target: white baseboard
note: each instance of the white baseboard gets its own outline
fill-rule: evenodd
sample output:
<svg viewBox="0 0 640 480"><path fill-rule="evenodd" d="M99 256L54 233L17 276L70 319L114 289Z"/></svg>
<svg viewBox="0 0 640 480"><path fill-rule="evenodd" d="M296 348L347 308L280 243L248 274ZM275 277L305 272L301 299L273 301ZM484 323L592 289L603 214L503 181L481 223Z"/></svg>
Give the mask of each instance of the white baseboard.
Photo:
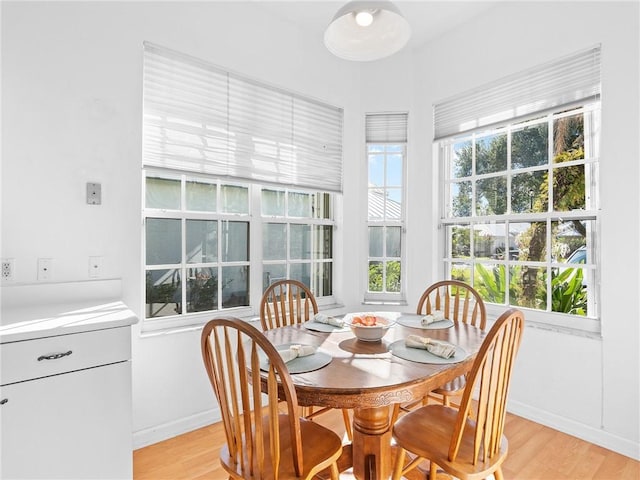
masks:
<svg viewBox="0 0 640 480"><path fill-rule="evenodd" d="M508 407L509 412L527 419L581 439L629 457L636 460L640 460L640 444L596 428L536 408L514 400L509 400Z"/></svg>
<svg viewBox="0 0 640 480"><path fill-rule="evenodd" d="M133 433L133 450L138 449L197 429L211 424L221 420L219 409L216 408L181 419L170 422L146 429L137 431Z"/></svg>

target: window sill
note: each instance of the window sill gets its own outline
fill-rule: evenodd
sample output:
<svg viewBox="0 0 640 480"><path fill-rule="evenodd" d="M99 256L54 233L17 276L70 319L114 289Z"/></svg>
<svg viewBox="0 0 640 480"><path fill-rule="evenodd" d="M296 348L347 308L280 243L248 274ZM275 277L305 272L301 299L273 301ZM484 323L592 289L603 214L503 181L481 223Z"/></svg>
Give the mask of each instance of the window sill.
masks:
<svg viewBox="0 0 640 480"><path fill-rule="evenodd" d="M600 320L595 318L573 316L564 314L543 312L524 308L493 305L486 303L487 317L489 321L494 321L509 308L516 308L524 312L525 326L558 333L595 339L601 339ZM576 324L580 324L579 328Z"/></svg>
<svg viewBox="0 0 640 480"><path fill-rule="evenodd" d="M319 312L326 313L330 312L335 314L336 313L341 313L342 310L344 310L344 304L332 303L324 305L320 304L318 305L319 311Z"/></svg>
<svg viewBox="0 0 640 480"><path fill-rule="evenodd" d="M395 306L406 306L409 304L404 300L363 300L362 305L374 305Z"/></svg>
<svg viewBox="0 0 640 480"><path fill-rule="evenodd" d="M252 314L248 308L240 308L237 310L229 310L222 312L215 311L198 314L193 314L186 316L179 316L150 319L146 319L142 321L140 336L142 338L154 337L169 334L182 333L197 330L201 330L204 324L211 319L218 318L235 317L250 322L259 321L259 316Z"/></svg>
<svg viewBox="0 0 640 480"><path fill-rule="evenodd" d="M546 323L542 323L531 320L527 322L526 317L525 318L525 325L531 328L535 328L540 330L544 330L556 333L582 337L598 340L602 340L602 335L598 332L594 332L554 325Z"/></svg>
<svg viewBox="0 0 640 480"><path fill-rule="evenodd" d="M221 315L209 317L204 321L187 325L161 328L143 331L139 335L140 338L152 338L166 335L179 334L194 331L200 331L207 322L209 320L217 318L226 318L229 316ZM253 315L249 317L234 317L253 324L260 330L260 318Z"/></svg>

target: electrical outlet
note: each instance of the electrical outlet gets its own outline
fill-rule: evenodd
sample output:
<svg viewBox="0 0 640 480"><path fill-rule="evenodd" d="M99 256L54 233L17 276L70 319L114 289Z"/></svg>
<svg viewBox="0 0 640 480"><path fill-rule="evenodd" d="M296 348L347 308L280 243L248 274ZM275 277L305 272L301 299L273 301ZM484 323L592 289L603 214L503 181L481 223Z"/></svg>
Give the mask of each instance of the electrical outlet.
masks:
<svg viewBox="0 0 640 480"><path fill-rule="evenodd" d="M50 258L38 258L38 268L37 277L38 281L44 281L51 280L53 273L52 268L53 260Z"/></svg>
<svg viewBox="0 0 640 480"><path fill-rule="evenodd" d="M14 277L14 268L15 266L14 259L2 259L1 265L2 267L2 281L13 281Z"/></svg>

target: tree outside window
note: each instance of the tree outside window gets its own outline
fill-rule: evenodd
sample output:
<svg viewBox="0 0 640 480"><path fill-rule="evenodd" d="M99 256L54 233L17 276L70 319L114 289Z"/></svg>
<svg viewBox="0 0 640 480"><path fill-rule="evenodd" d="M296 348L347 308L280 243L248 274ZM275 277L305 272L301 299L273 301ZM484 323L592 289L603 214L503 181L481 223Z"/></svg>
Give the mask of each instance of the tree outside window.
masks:
<svg viewBox="0 0 640 480"><path fill-rule="evenodd" d="M597 177L596 131L598 104L591 104L565 111L559 111L524 122L505 125L489 131L477 132L442 143L441 150L446 167L447 198L443 220L447 228L447 254L445 260L451 277L473 284L487 302L579 316L595 317L595 271L594 238L597 227L596 191ZM583 252L580 264L576 260L576 252Z"/></svg>

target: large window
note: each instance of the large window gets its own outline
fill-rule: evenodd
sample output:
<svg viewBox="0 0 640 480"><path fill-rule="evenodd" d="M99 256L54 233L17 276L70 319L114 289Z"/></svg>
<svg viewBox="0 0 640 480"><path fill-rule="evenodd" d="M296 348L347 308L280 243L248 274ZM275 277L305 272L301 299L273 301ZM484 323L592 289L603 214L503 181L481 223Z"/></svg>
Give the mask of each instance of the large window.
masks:
<svg viewBox="0 0 640 480"><path fill-rule="evenodd" d="M333 235L332 205L334 197L331 193L295 191L251 184L232 184L205 177L147 171L145 178L145 248L146 318L172 317L230 309L251 311L252 278L262 278L263 282L255 281L253 287L260 295L272 282L284 278L294 278L309 286L320 302L332 295ZM261 221L251 215L252 205L262 211Z"/></svg>
<svg viewBox="0 0 640 480"><path fill-rule="evenodd" d="M438 140L440 162L443 179L442 212L445 276L471 283L489 304L508 305L528 309L533 320L590 331L598 331L598 182L600 107L598 95L589 95L584 100L496 123L486 128L476 128Z"/></svg>
<svg viewBox="0 0 640 480"><path fill-rule="evenodd" d="M143 131L143 189L145 308L146 330L201 322L215 312L233 309L235 316L256 315L263 290L277 278L295 278L308 285L318 298L318 303L329 303L333 294L333 208L336 197L342 190L342 109L230 72L201 60L161 47L144 43Z"/></svg>
<svg viewBox="0 0 640 480"><path fill-rule="evenodd" d="M368 214L367 218L368 240L367 285L365 299L375 301L398 301L404 298L404 274L403 270L404 246L404 191L406 163L407 114L368 114L366 118L367 160L368 182L367 194Z"/></svg>

